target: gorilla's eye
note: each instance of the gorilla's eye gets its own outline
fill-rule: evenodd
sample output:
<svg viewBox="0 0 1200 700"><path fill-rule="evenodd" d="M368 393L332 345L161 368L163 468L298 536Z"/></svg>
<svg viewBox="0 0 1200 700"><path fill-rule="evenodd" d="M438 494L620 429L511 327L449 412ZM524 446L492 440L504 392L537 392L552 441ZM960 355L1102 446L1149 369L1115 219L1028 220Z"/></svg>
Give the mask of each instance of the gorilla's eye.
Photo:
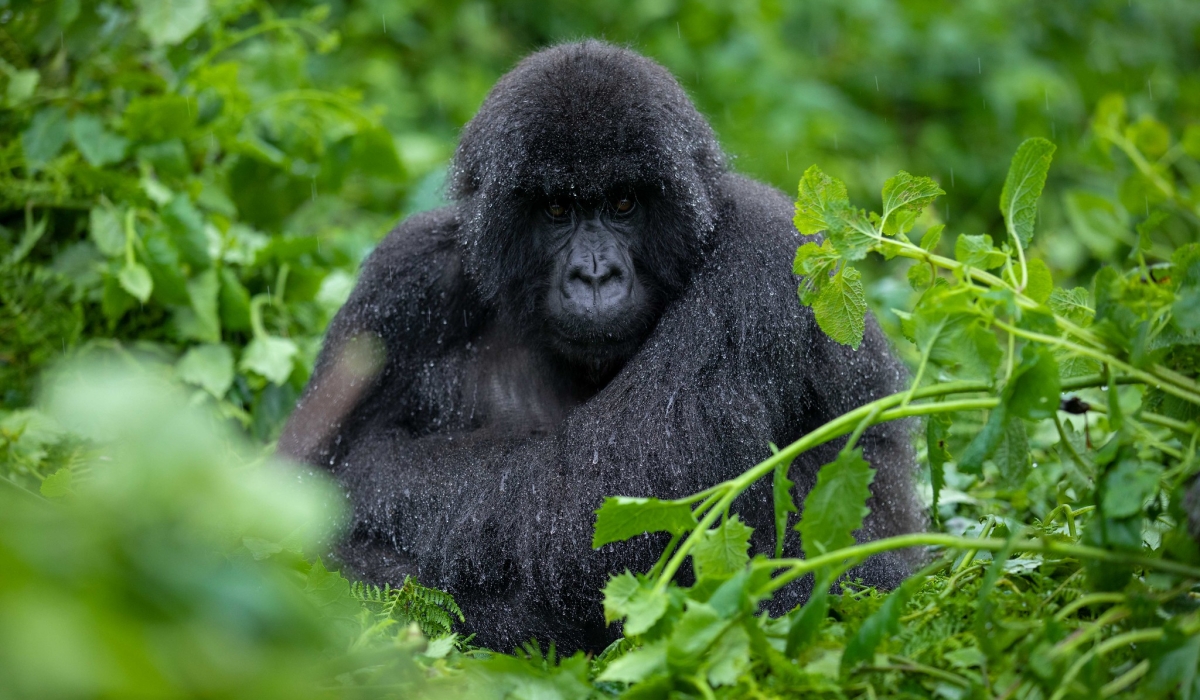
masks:
<svg viewBox="0 0 1200 700"><path fill-rule="evenodd" d="M620 214L626 214L633 210L636 202L630 197L621 197L615 201L613 205L616 212Z"/></svg>
<svg viewBox="0 0 1200 700"><path fill-rule="evenodd" d="M567 212L567 208L562 201L558 199L554 199L549 202L546 208L547 213L554 218L561 218L565 216Z"/></svg>

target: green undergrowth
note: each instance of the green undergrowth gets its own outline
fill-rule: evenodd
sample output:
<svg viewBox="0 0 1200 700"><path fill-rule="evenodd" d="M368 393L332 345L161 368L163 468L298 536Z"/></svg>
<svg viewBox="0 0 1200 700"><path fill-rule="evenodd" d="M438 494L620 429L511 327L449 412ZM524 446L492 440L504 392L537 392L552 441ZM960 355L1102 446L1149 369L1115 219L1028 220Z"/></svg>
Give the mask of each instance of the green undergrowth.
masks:
<svg viewBox="0 0 1200 700"><path fill-rule="evenodd" d="M1185 496L1196 471L1200 381L1200 124L1155 119L1140 96L1108 95L1062 144L1087 182L1055 182L1055 143L1029 138L968 222L997 222L991 229L961 228L943 206L947 180L899 172L865 208L850 201L850 189L814 165L800 178L795 223L800 232L825 234L796 251L799 299L833 340L857 348L871 304L912 370L910 387L832 420L735 478L674 502L614 496L597 506L595 546L657 530L673 536L652 571L615 572L604 591L606 616L625 636L601 654L562 657L546 639L498 655L455 633L462 614L451 598L410 578L382 590L348 580L320 558L346 520L346 504L322 477L273 460L269 444L307 377L324 327L352 286L356 265L397 215L436 202L436 185L387 127L389 115L321 71L342 40L321 6L281 12L269 3L191 0L79 3L64 1L0 7L0 521L0 698L166 697L777 698L1200 698L1200 551L1188 531ZM869 425L904 418L915 424L930 531L861 544L855 540L874 471L855 444ZM845 573L873 552L923 547L925 567L894 592L866 588ZM771 480L776 519L773 552L749 553L750 530L729 506L762 478ZM841 451L822 471L794 529L788 467L797 454L832 440ZM759 611L773 590L811 576L817 591L805 605L775 619ZM1064 271L1053 260L1076 235L1094 255ZM802 538L804 559L781 557L787 538ZM675 574L690 567L697 583L681 588ZM1058 210L1052 246L1042 218Z"/></svg>

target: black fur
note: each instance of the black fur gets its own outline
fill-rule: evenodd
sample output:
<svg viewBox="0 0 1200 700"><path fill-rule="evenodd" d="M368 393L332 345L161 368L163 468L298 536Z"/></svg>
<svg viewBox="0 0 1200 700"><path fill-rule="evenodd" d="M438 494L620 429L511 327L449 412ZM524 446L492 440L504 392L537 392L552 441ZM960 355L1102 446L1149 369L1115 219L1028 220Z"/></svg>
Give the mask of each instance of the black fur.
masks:
<svg viewBox="0 0 1200 700"><path fill-rule="evenodd" d="M354 524L339 553L347 565L369 581L397 583L407 572L456 596L479 643L503 651L534 637L566 648L600 649L617 633L603 622L600 591L611 573L649 570L666 541L652 534L592 551L593 512L607 495L680 497L733 477L769 455L768 443L787 444L828 419L901 387L905 374L871 318L858 352L829 341L798 301L790 261L803 240L792 225L792 202L783 193L730 172L713 132L669 73L653 62L625 49L590 40L532 54L499 82L463 134L449 184L454 205L406 219L384 240L364 265L358 285L331 325L312 380L280 441L281 452L330 470L352 496ZM635 185L648 221L634 263L660 294L661 313L620 369L600 378L557 355L539 336L539 290L545 289L549 257L530 243L526 214L530 200L564 191L595 198L621 185ZM877 471L863 540L918 530L924 521L913 491L913 460L905 427L893 424L868 430L860 443ZM734 505L753 528L756 551L770 551L774 537L770 484L764 481ZM910 571L904 555L872 558L855 573L870 583L892 588ZM799 504L837 447L830 444L798 459L791 469ZM778 596L771 609L783 611L807 596L804 582ZM369 344L352 339L381 340L381 361L371 367ZM793 532L786 551L799 554L799 539Z"/></svg>

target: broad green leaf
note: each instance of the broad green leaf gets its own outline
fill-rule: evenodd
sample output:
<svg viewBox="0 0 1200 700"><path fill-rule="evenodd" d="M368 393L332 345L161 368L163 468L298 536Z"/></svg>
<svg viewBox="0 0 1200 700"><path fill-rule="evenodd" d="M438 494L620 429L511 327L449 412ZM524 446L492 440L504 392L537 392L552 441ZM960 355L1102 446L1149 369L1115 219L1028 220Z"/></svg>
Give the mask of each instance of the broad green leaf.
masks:
<svg viewBox="0 0 1200 700"><path fill-rule="evenodd" d="M127 312L136 306L137 300L124 290L117 276L110 276L106 275L101 296L101 312L110 323L110 327L123 317Z"/></svg>
<svg viewBox="0 0 1200 700"><path fill-rule="evenodd" d="M1118 464L1106 477L1106 482L1101 505L1104 515L1111 518L1125 518L1141 513L1145 502L1157 492L1162 469L1155 465L1132 458L1122 459Z"/></svg>
<svg viewBox="0 0 1200 700"><path fill-rule="evenodd" d="M1179 247L1172 256L1173 277L1177 279L1176 298L1171 307L1172 318L1176 326L1184 332L1200 330L1200 246L1192 244Z"/></svg>
<svg viewBox="0 0 1200 700"><path fill-rule="evenodd" d="M118 258L125 254L126 237L122 220L122 214L120 210L105 206L98 206L91 209L89 217L89 234L92 241L101 252L108 257Z"/></svg>
<svg viewBox="0 0 1200 700"><path fill-rule="evenodd" d="M1180 633L1175 624L1168 624L1166 637L1160 642L1150 645L1151 666L1145 682L1145 691L1148 697L1166 697L1174 690L1180 700L1197 700L1200 696L1200 635Z"/></svg>
<svg viewBox="0 0 1200 700"><path fill-rule="evenodd" d="M162 211L162 217L172 235L172 239L183 260L199 268L205 268L212 264L208 238L204 230L204 218L186 195L176 195Z"/></svg>
<svg viewBox="0 0 1200 700"><path fill-rule="evenodd" d="M1081 326L1089 326L1094 316L1094 311L1090 305L1090 295L1084 287L1076 287L1072 289L1056 288L1050 294L1048 302L1053 312Z"/></svg>
<svg viewBox="0 0 1200 700"><path fill-rule="evenodd" d="M932 283L935 276L929 264L918 262L908 269L906 276L912 288L917 291L928 288Z"/></svg>
<svg viewBox="0 0 1200 700"><path fill-rule="evenodd" d="M208 0L135 0L138 11L138 26L150 39L152 44L157 47L175 45L187 38L202 24L209 11Z"/></svg>
<svg viewBox="0 0 1200 700"><path fill-rule="evenodd" d="M812 306L816 320L820 328L831 338L837 342L857 349L861 342L865 331L866 300L860 273L854 268L845 264L820 290Z"/></svg>
<svg viewBox="0 0 1200 700"><path fill-rule="evenodd" d="M76 146L87 162L96 168L121 161L125 156L128 145L128 140L107 130L100 119L94 115L82 114L73 119L70 124L71 137Z"/></svg>
<svg viewBox="0 0 1200 700"><path fill-rule="evenodd" d="M40 75L36 69L14 70L10 75L6 93L6 99L8 107L17 107L33 96L39 82Z"/></svg>
<svg viewBox="0 0 1200 700"><path fill-rule="evenodd" d="M927 251L934 251L941 240L941 236L945 226L944 224L934 224L929 227L923 235L920 241L920 247Z"/></svg>
<svg viewBox="0 0 1200 700"><path fill-rule="evenodd" d="M176 365L176 371L182 380L200 387L206 390L217 398L223 397L232 384L235 372L233 355L228 346L221 344L206 344L190 348Z"/></svg>
<svg viewBox="0 0 1200 700"><path fill-rule="evenodd" d="M65 467L58 470L44 479L41 484L39 490L42 495L48 498L60 498L69 495L72 491L73 473L70 468Z"/></svg>
<svg viewBox="0 0 1200 700"><path fill-rule="evenodd" d="M887 225L899 210L906 210L915 214L919 212L934 201L937 197L946 193L931 178L914 176L901 170L897 175L887 180L882 188L883 211L881 216Z"/></svg>
<svg viewBox="0 0 1200 700"><path fill-rule="evenodd" d="M1024 294L1040 304L1047 302L1055 289L1051 272L1047 264L1039 258L1029 258L1027 262L1027 282L1024 290Z"/></svg>
<svg viewBox="0 0 1200 700"><path fill-rule="evenodd" d="M696 527L697 522L689 505L651 498L607 497L596 513L596 518L593 547L598 548L611 542L622 541L646 532L665 531L675 534L687 532Z"/></svg>
<svg viewBox="0 0 1200 700"><path fill-rule="evenodd" d="M775 553L776 558L782 557L789 513L799 512L792 497L791 490L794 486L794 482L788 479L788 472L791 462L776 464L773 475L773 498L775 529L776 536Z"/></svg>
<svg viewBox="0 0 1200 700"><path fill-rule="evenodd" d="M1060 403L1060 384L1057 363L1048 349L1030 344L1022 349L1020 364L1014 369L1013 375L1003 392L1003 399L1007 404L1010 415L1032 421L1054 417Z"/></svg>
<svg viewBox="0 0 1200 700"><path fill-rule="evenodd" d="M167 94L136 97L130 101L123 114L124 131L136 140L148 143L154 143L187 136L192 127L194 120L188 99L182 95L169 93Z"/></svg>
<svg viewBox="0 0 1200 700"><path fill-rule="evenodd" d="M851 261L863 259L870 248L880 242L880 236L870 216L863 209L846 206L827 212L828 229L826 235L844 259Z"/></svg>
<svg viewBox="0 0 1200 700"><path fill-rule="evenodd" d="M732 515L716 528L706 532L692 550L692 555L697 579L705 577L719 577L733 573L743 568L749 561L749 538L754 530L742 523L737 515Z"/></svg>
<svg viewBox="0 0 1200 700"><path fill-rule="evenodd" d="M818 297L821 291L829 282L832 272L840 258L829 241L825 240L819 245L812 242L806 243L798 248L793 264L793 273L803 277L798 286L798 293L802 304L811 306Z"/></svg>
<svg viewBox="0 0 1200 700"><path fill-rule="evenodd" d="M704 664L707 668L707 679L712 686L725 686L734 685L749 666L751 658L750 653L750 637L743 625L735 624L728 627L725 631L710 648L704 659Z"/></svg>
<svg viewBox="0 0 1200 700"><path fill-rule="evenodd" d="M1009 488L1021 488L1028 474L1031 463L1027 427L1025 421L1010 419L1005 423L1003 434L991 457L993 462L999 471L1002 485Z"/></svg>
<svg viewBox="0 0 1200 700"><path fill-rule="evenodd" d="M353 154L353 165L364 174L396 181L404 178L404 169L396 150L395 143L391 132L381 127L374 127L363 130L354 137Z"/></svg>
<svg viewBox="0 0 1200 700"><path fill-rule="evenodd" d="M168 233L162 227L155 227L144 232L142 238L146 253L145 260L154 280L154 295L156 300L166 305L187 305L191 303L188 291L187 280L183 273L183 265Z"/></svg>
<svg viewBox="0 0 1200 700"><path fill-rule="evenodd" d="M960 234L955 242L955 258L960 262L976 269L989 270L1002 266L1008 258L1005 254L995 248L990 237L986 235L974 235Z"/></svg>
<svg viewBox="0 0 1200 700"><path fill-rule="evenodd" d="M911 320L911 338L923 354L928 354L930 362L955 378L991 381L1003 355L995 335L991 330L987 319L966 299L952 288L934 286L924 295Z"/></svg>
<svg viewBox="0 0 1200 700"><path fill-rule="evenodd" d="M272 336L260 336L254 338L245 349L239 367L244 371L252 371L264 377L273 383L279 385L283 385L291 374L298 349L295 343L289 339Z"/></svg>
<svg viewBox="0 0 1200 700"><path fill-rule="evenodd" d="M26 164L31 170L38 170L59 154L69 137L68 120L66 111L59 107L46 107L34 114L29 126L21 135L21 142Z"/></svg>
<svg viewBox="0 0 1200 700"><path fill-rule="evenodd" d="M1037 215L1037 204L1045 184L1055 145L1046 139L1035 137L1023 142L1012 159L1001 196L1000 208L1010 233L1017 238L1022 248L1028 248L1033 236Z"/></svg>
<svg viewBox="0 0 1200 700"><path fill-rule="evenodd" d="M650 629L666 611L669 602L665 593L656 593L650 583L626 571L622 574L612 577L604 589L604 609L606 621L610 622L625 618L623 630L626 637L639 635Z"/></svg>
<svg viewBox="0 0 1200 700"><path fill-rule="evenodd" d="M876 650L885 637L900 633L899 620L912 596L924 584L924 577L913 576L887 597L881 606L862 623L847 643L841 659L841 669L850 670L860 663L873 659Z"/></svg>
<svg viewBox="0 0 1200 700"><path fill-rule="evenodd" d="M1145 156L1152 160L1159 158L1165 154L1170 147L1171 143L1170 131L1167 126L1152 116L1144 113L1137 121L1127 126L1125 130L1125 137L1134 143L1137 148Z"/></svg>
<svg viewBox="0 0 1200 700"><path fill-rule="evenodd" d="M855 543L853 533L861 528L864 518L869 512L866 502L870 495L870 488L875 472L863 458L861 447L841 452L835 461L823 466L818 473L817 482L805 499L801 520L794 528L800 533L806 557L810 558L832 551L851 546Z"/></svg>
<svg viewBox="0 0 1200 700"><path fill-rule="evenodd" d="M251 322L249 293L238 278L236 273L228 267L222 267L220 271L220 284L219 305L221 325L226 329L232 331L243 331L250 330Z"/></svg>
<svg viewBox="0 0 1200 700"><path fill-rule="evenodd" d="M175 309L173 320L177 335L182 339L211 343L218 343L221 338L221 331L218 307L219 281L217 271L211 268L199 274L187 282L189 305Z"/></svg>
<svg viewBox="0 0 1200 700"><path fill-rule="evenodd" d="M983 429L978 432L964 450L957 461L958 471L970 474L978 474L982 472L983 462L992 456L1005 437L1009 419L1006 405L1002 403L991 411Z"/></svg>
<svg viewBox="0 0 1200 700"><path fill-rule="evenodd" d="M689 601L686 610L676 623L669 639L667 650L667 662L671 669L686 673L693 671L700 665L705 651L727 627L729 622L710 606L701 602Z"/></svg>
<svg viewBox="0 0 1200 700"><path fill-rule="evenodd" d="M124 290L144 304L148 301L153 288L153 281L149 272L144 266L135 262L125 266L119 274L118 279L121 286Z"/></svg>
<svg viewBox="0 0 1200 700"><path fill-rule="evenodd" d="M666 670L667 662L667 640L664 639L638 649L632 650L610 663L595 680L603 682L637 683L651 676Z"/></svg>
<svg viewBox="0 0 1200 700"><path fill-rule="evenodd" d="M799 182L798 195L795 205L795 213L794 224L799 232L806 235L812 235L830 228L829 213L833 210L839 209L849 204L845 185L840 181L825 175L815 164L805 171Z"/></svg>

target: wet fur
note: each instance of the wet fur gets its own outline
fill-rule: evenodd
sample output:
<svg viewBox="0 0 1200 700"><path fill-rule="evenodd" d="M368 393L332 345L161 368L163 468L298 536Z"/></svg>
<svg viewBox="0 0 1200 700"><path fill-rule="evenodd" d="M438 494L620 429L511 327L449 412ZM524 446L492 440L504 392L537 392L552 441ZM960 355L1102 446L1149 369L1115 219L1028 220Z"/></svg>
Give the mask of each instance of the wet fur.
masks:
<svg viewBox="0 0 1200 700"><path fill-rule="evenodd" d="M280 452L329 470L351 495L353 526L338 552L344 563L368 581L398 583L406 573L455 595L479 644L505 651L533 637L570 649L600 650L620 632L604 625L600 590L613 572L649 570L666 541L651 534L591 550L593 512L608 495L680 497L734 476L770 455L768 443L787 444L833 417L902 387L905 375L872 318L857 352L828 339L797 299L790 261L803 239L792 226L792 200L782 192L730 172L712 131L668 72L635 53L599 42L560 45L530 56L500 81L462 136L449 183L454 205L405 219L363 265L358 285L330 327L312 380L280 441ZM592 197L619 183L636 183L652 234L633 253L639 272L657 295L660 314L624 363L566 362L547 344L537 305L552 261L525 236L530 199L565 189ZM918 530L925 524L914 492L913 458L905 426L890 424L868 430L860 443L877 471L863 540ZM774 545L770 483L762 482L740 498L733 508L755 529L754 550L768 553ZM854 573L869 583L890 589L910 572L906 556L875 556ZM384 354L376 372L347 372L342 365L352 338L379 338ZM798 505L837 446L831 444L798 458L791 470ZM806 580L780 593L770 607L781 613L807 596ZM799 537L792 531L786 550L799 555Z"/></svg>

